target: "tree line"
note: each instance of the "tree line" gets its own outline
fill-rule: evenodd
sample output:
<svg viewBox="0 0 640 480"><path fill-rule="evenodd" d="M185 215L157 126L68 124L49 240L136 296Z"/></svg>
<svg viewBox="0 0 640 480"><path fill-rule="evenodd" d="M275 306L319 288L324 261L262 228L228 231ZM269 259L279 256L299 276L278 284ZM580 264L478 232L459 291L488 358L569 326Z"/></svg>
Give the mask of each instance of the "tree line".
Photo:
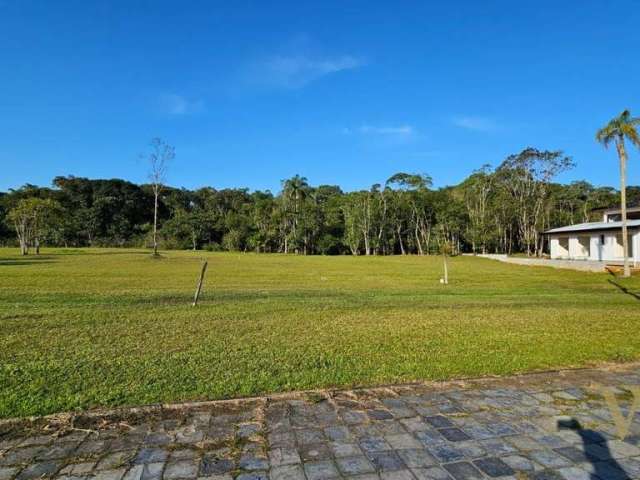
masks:
<svg viewBox="0 0 640 480"><path fill-rule="evenodd" d="M597 209L616 206L620 193L612 187L596 187L585 181L562 184L556 181L559 174L573 167L573 160L562 152L528 148L507 158L494 169L487 165L476 171L458 185L434 189L429 175L400 172L365 190L346 192L336 185L311 185L307 179L298 175L282 181L282 190L275 194L269 191L250 191L245 188L218 189L207 187L194 190L164 186L158 173L149 184L138 185L121 179L91 179L68 176L55 177L50 188L28 184L0 195L0 244L19 245L24 254L39 250L40 245L75 247L90 246L159 246L166 249L196 249L338 255L428 254L441 252L444 244L454 255L461 252L542 254L545 245L541 232L552 227L600 219ZM640 187L628 187L626 193L629 204L640 204ZM173 149L167 154L173 160Z"/></svg>

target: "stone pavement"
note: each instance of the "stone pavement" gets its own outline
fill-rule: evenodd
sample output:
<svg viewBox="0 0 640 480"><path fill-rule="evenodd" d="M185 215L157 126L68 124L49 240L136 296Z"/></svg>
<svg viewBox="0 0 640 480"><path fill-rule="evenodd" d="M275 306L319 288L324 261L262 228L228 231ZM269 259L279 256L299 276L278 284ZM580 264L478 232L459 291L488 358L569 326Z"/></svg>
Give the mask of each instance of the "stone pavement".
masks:
<svg viewBox="0 0 640 480"><path fill-rule="evenodd" d="M620 440L609 408L593 383L613 387L625 418L633 396L624 386L640 385L640 365L631 365L598 369L544 373L507 378L406 385L346 391L310 392L244 400L163 406L47 418L29 422L0 422L0 480L29 480L37 478L115 480L176 480L201 478L209 480L317 480L337 478L398 480L511 478L516 479L612 479L640 478L640 414L636 413L625 441Z"/></svg>

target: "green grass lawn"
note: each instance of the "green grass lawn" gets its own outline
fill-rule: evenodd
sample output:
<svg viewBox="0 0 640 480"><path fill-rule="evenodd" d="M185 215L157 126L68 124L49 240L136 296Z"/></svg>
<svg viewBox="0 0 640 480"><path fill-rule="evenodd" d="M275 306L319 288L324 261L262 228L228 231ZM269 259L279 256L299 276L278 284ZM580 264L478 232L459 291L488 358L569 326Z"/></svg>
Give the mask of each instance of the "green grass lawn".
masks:
<svg viewBox="0 0 640 480"><path fill-rule="evenodd" d="M0 417L21 416L84 408L244 396L270 392L321 387L347 386L508 373L640 358L640 302L633 294L640 294L640 278L616 281L626 292L612 284L610 275L511 265L478 258L460 257L450 260L451 284L440 286L441 259L436 257L315 257L218 253L167 252L161 260L153 260L146 251L103 249L47 250L40 256L19 257L14 249L0 249ZM194 309L190 305L203 255L210 261L201 304Z"/></svg>

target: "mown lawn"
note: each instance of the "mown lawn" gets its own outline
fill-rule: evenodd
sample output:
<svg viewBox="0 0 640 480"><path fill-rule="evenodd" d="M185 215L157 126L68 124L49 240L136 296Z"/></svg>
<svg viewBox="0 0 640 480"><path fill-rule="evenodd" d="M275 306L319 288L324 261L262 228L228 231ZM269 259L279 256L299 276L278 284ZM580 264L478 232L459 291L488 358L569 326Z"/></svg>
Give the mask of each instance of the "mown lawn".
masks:
<svg viewBox="0 0 640 480"><path fill-rule="evenodd" d="M146 251L97 249L45 250L40 257L19 258L14 250L0 249L0 418L95 407L245 396L268 392L319 387L346 386L509 373L640 358L640 300L633 295L640 293L640 277L618 282L628 293L613 285L608 275L509 265L483 259L460 257L450 260L451 285L440 286L441 259L429 257L314 257L220 253L167 252L162 260L153 260ZM210 261L201 304L193 309L190 304L202 257Z"/></svg>

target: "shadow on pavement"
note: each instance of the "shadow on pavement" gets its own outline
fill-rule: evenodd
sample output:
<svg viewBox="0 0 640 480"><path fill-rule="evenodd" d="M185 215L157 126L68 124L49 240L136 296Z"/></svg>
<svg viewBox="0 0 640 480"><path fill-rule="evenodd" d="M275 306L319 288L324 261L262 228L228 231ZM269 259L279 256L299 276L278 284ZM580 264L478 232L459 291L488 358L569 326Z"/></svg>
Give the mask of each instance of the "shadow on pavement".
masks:
<svg viewBox="0 0 640 480"><path fill-rule="evenodd" d="M559 420L557 424L558 429L571 430L575 431L581 438L583 443L583 450L586 458L593 468L590 477L593 480L605 480L609 479L624 480L631 480L631 476L627 475L623 468L613 457L608 446L608 440L600 433L594 430L584 429L578 421L572 418L567 420ZM592 452L597 448L597 456Z"/></svg>

